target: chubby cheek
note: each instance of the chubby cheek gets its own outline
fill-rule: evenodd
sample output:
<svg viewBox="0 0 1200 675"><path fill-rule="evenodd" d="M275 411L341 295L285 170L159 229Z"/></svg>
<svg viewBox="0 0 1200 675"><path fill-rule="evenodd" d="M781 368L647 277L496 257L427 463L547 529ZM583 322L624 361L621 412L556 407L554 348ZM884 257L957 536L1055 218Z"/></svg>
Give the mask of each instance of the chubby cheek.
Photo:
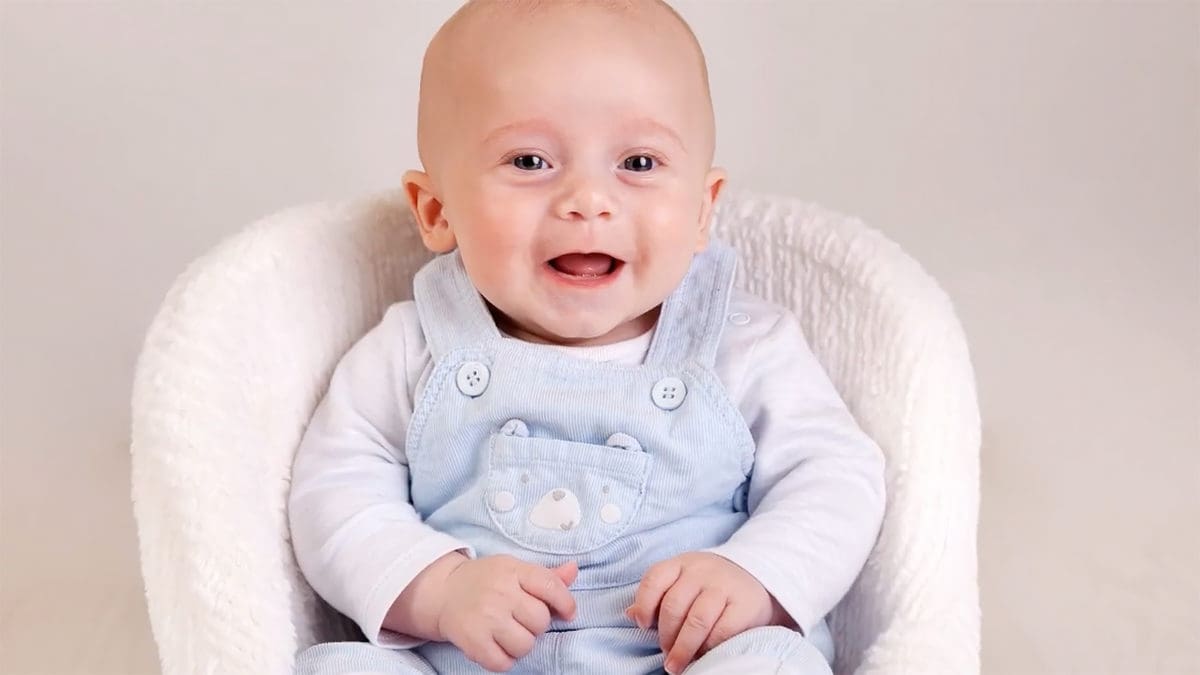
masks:
<svg viewBox="0 0 1200 675"><path fill-rule="evenodd" d="M695 252L698 244L703 243L704 239L699 235L699 221L700 205L698 200L694 202L680 195L664 195L659 198L643 201L637 205L638 236L641 250L661 256L664 252L678 253L689 257Z"/></svg>
<svg viewBox="0 0 1200 675"><path fill-rule="evenodd" d="M655 203L644 203L639 215L638 246L642 260L634 269L643 287L655 294L669 294L685 275L695 254L707 240L699 235L699 202L693 202L678 195L673 195L669 198L661 198Z"/></svg>
<svg viewBox="0 0 1200 675"><path fill-rule="evenodd" d="M508 255L518 252L526 252L535 231L540 212L535 205L519 199L511 199L503 195L490 195L480 194L465 208L455 209L455 219L450 222L465 255L470 248L495 257L502 252Z"/></svg>

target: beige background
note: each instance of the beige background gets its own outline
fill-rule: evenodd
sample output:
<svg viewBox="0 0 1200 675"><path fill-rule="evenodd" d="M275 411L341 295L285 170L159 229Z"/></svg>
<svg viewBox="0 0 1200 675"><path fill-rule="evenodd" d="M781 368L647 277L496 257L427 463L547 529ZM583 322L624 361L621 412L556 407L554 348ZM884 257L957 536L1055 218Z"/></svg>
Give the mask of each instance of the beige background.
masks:
<svg viewBox="0 0 1200 675"><path fill-rule="evenodd" d="M985 670L989 673L1200 673L1200 70L1200 8L1194 3L851 4L693 0L679 3L709 53L719 125L719 159L743 187L796 195L866 219L900 242L942 282L956 301L973 347L985 420L981 554ZM127 425L130 376L142 334L171 279L191 259L257 216L295 203L347 197L392 185L414 159L414 97L421 50L454 1L338 3L3 2L0 77L0 311L0 542L0 673L143 673L156 668L140 591L128 488Z"/></svg>

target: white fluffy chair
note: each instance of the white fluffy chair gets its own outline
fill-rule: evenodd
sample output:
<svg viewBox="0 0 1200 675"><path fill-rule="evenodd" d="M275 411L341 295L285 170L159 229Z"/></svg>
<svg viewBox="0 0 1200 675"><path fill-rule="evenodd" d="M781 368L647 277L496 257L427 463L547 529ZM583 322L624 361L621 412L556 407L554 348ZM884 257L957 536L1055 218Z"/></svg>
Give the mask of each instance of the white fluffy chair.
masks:
<svg viewBox="0 0 1200 675"><path fill-rule="evenodd" d="M409 297L413 273L427 258L400 192L352 203L301 207L266 218L230 239L192 265L173 286L151 328L138 366L133 397L133 495L150 618L164 673L290 673L294 653L315 642L352 636L355 628L317 599L300 574L291 553L285 507L294 449L338 359L393 303ZM716 212L714 231L741 251L741 286L795 310L816 353L864 429L880 444L887 456L888 509L878 544L857 583L835 611L831 624L839 648L835 672L881 674L978 673L980 644L976 549L980 424L968 349L949 300L932 279L894 244L858 222L800 201L727 193Z"/></svg>

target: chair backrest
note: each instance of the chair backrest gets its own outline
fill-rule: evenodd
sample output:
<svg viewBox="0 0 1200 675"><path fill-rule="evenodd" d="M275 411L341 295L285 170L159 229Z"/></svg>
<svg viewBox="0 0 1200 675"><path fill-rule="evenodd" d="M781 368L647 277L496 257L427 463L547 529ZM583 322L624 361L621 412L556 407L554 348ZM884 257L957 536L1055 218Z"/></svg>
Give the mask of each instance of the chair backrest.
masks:
<svg viewBox="0 0 1200 675"><path fill-rule="evenodd" d="M882 673L979 673L980 625L977 577L976 537L979 502L980 420L973 372L964 334L947 295L925 271L893 242L859 221L798 200L742 194L725 201L717 211L714 231L740 251L743 264L739 283L748 290L794 310L813 350L862 428L882 447L887 459L887 512L877 544L857 582L835 610L831 622L838 654L834 672Z"/></svg>
<svg viewBox="0 0 1200 675"><path fill-rule="evenodd" d="M133 404L133 495L151 623L165 672L289 672L294 652L314 642L352 636L355 629L318 599L298 572L289 543L285 509L293 451L339 357L397 301L410 297L412 275L427 258L399 191L351 203L296 208L264 219L225 242L189 267L172 288L149 332L136 374ZM863 427L880 443L888 457L889 510L875 554L831 621L839 649L837 672L895 672L896 658L909 659L920 672L978 672L978 598L974 539L978 497L979 419L965 341L947 298L931 279L890 241L854 221L797 201L733 194L721 202L713 228L742 254L741 286L796 310L813 348ZM913 634L928 644L913 650Z"/></svg>

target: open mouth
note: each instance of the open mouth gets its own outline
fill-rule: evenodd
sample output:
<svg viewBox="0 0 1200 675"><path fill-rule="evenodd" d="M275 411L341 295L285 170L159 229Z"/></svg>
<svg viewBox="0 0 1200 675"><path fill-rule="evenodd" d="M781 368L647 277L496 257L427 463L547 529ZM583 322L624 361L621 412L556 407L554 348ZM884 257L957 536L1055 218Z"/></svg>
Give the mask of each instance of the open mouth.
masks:
<svg viewBox="0 0 1200 675"><path fill-rule="evenodd" d="M548 266L558 273L571 279L584 281L600 279L614 275L625 262L610 255L602 253L571 253L556 257L548 261Z"/></svg>

